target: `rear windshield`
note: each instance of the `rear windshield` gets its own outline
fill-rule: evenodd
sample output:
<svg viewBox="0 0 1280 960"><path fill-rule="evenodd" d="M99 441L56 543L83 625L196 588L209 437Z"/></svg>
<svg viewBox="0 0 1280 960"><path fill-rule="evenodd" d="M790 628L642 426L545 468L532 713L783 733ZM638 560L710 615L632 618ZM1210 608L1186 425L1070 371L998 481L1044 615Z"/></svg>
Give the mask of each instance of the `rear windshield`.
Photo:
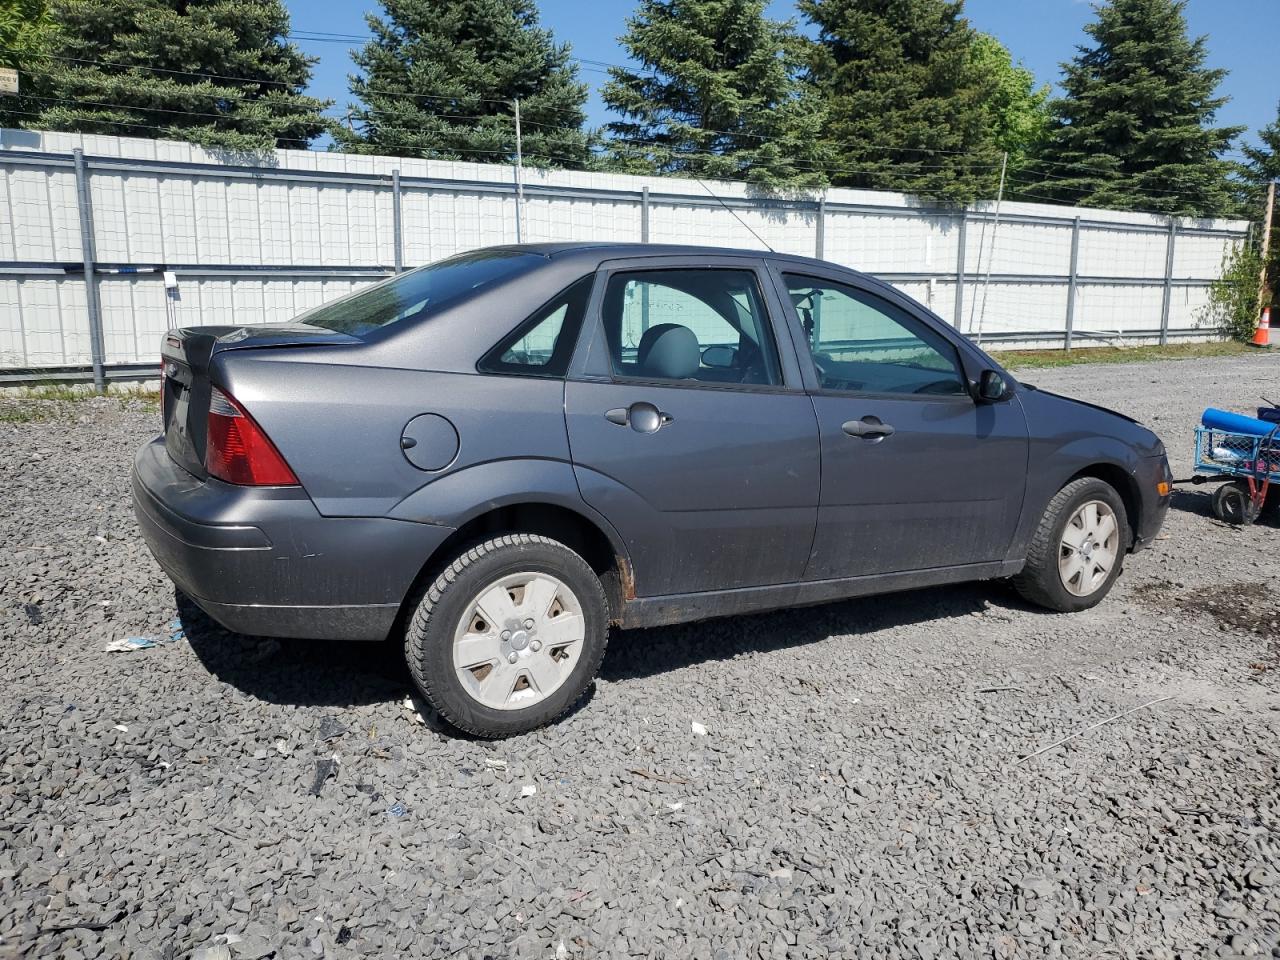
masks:
<svg viewBox="0 0 1280 960"><path fill-rule="evenodd" d="M537 255L511 250L485 250L462 254L433 263L363 289L351 295L323 305L298 317L295 322L312 325L358 337L390 324L426 318L451 302L532 267L543 260Z"/></svg>

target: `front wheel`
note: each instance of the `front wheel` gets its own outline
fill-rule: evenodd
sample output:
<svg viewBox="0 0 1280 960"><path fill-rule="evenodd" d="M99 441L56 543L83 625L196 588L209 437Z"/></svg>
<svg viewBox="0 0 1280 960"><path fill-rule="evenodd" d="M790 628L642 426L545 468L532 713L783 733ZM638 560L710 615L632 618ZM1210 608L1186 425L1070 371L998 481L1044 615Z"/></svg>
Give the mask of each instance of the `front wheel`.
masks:
<svg viewBox="0 0 1280 960"><path fill-rule="evenodd" d="M424 697L448 722L463 731L487 738L500 738L529 731L558 719L582 696L598 670L607 642L607 602L598 576L578 554L550 538L528 534L508 534L479 543L456 558L425 591L406 629L406 655L411 672Z"/></svg>
<svg viewBox="0 0 1280 960"><path fill-rule="evenodd" d="M1105 597L1120 574L1123 558L1128 546L1128 520L1123 502L1113 487L1097 478L1084 477L1069 483L1050 502L1028 548L1026 567L1014 580L1014 585L1025 599L1050 609L1062 612L1075 612L1094 606Z"/></svg>

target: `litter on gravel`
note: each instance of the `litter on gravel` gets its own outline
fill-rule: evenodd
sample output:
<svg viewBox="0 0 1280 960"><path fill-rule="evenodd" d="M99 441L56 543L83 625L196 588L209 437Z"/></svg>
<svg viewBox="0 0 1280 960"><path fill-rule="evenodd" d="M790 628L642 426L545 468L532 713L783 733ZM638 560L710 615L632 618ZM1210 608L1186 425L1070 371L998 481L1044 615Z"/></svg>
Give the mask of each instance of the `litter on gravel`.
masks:
<svg viewBox="0 0 1280 960"><path fill-rule="evenodd" d="M169 625L167 633L163 634L144 636L135 636L114 640L106 644L103 652L132 652L172 644L186 639L185 630L179 620L173 620Z"/></svg>

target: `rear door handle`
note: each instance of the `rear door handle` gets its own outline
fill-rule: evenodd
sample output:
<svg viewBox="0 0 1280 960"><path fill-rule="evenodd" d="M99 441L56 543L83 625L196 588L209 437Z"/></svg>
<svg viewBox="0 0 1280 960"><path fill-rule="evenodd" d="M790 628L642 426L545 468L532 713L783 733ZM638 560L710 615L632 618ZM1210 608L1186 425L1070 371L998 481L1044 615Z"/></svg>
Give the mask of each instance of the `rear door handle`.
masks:
<svg viewBox="0 0 1280 960"><path fill-rule="evenodd" d="M652 433L675 420L672 416L660 410L650 402L635 402L626 408L614 408L607 411L604 415L609 422L621 426L629 426L638 433Z"/></svg>
<svg viewBox="0 0 1280 960"><path fill-rule="evenodd" d="M895 434L894 426L882 422L874 416L868 416L858 420L848 420L842 426L843 431L848 435L871 440L878 440Z"/></svg>

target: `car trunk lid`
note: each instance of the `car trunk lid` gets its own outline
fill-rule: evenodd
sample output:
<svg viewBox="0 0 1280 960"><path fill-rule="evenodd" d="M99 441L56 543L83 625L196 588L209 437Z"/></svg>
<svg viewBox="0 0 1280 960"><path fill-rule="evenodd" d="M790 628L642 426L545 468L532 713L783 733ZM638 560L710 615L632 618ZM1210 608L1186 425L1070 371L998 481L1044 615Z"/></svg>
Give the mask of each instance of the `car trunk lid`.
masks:
<svg viewBox="0 0 1280 960"><path fill-rule="evenodd" d="M208 477L205 462L208 415L212 385L210 377L211 364L216 355L225 351L271 348L295 348L354 344L361 341L353 336L303 324L275 324L251 326L207 326L172 330L166 335L162 348L162 405L165 443L169 456L182 467L201 479Z"/></svg>

